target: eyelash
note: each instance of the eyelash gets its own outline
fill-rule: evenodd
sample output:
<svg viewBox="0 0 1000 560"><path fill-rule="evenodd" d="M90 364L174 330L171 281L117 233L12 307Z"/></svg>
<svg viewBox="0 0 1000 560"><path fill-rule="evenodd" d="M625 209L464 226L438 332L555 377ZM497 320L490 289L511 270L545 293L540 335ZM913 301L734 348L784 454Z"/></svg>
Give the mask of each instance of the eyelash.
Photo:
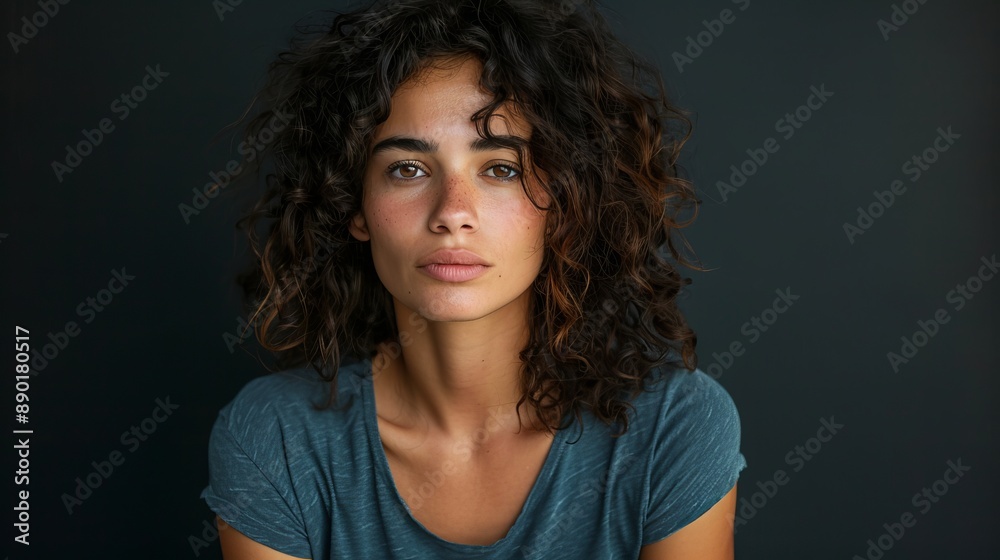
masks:
<svg viewBox="0 0 1000 560"><path fill-rule="evenodd" d="M387 168L386 172L393 179L399 181L410 181L422 178L423 177L398 177L392 176L392 173L403 167L415 167L425 173L429 173L419 162L411 160L406 160L393 163ZM507 177L490 176L490 178L505 182L511 182L519 180L521 171L517 166L501 161L496 161L489 164L487 169L492 169L498 167L503 167L509 169L514 175Z"/></svg>

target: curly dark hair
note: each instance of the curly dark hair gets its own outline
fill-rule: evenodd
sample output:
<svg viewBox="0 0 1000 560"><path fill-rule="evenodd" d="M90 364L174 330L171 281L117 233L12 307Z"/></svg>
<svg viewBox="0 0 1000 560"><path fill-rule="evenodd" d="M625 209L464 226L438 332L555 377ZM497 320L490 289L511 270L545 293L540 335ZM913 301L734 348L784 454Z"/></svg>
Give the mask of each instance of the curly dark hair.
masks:
<svg viewBox="0 0 1000 560"><path fill-rule="evenodd" d="M549 198L545 255L532 291L529 343L520 351L523 395L515 408L527 403L538 412L547 431L564 429L568 411L580 421L583 406L608 425L618 422L626 433L631 400L660 365L695 370L697 338L677 305L678 293L692 280L682 277L672 263L701 271L680 231L696 217L699 201L690 182L680 177L677 155L693 131L688 114L669 103L660 72L614 37L602 13L588 0L391 0L334 16L311 31L305 24L269 67L267 83L250 105L264 105L248 122L243 135L257 146L269 139L252 168L259 177L263 156L274 165L265 177L265 193L236 224L247 232L255 257L253 265L239 277L260 345L274 353L281 368L312 366L331 385L329 405L336 402L336 376L343 359L374 359L379 345L399 338L391 297L376 274L369 244L355 240L348 231L349 219L361 210L362 180L375 127L387 119L394 89L433 60L474 56L482 65L480 84L493 100L473 116L479 136L492 138L488 120L499 107L510 104L531 124L532 135L517 160L530 156L531 169ZM262 218L271 225L262 244L256 230ZM284 115L288 126L269 131L277 115Z"/></svg>

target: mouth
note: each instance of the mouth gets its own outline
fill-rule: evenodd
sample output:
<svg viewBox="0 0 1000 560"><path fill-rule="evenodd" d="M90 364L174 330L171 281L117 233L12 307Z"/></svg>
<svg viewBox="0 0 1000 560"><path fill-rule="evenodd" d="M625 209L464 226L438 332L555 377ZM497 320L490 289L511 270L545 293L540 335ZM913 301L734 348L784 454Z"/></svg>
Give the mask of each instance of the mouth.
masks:
<svg viewBox="0 0 1000 560"><path fill-rule="evenodd" d="M481 264L431 263L417 268L427 275L435 279L446 282L464 282L472 280L481 276L485 273L489 266Z"/></svg>
<svg viewBox="0 0 1000 560"><path fill-rule="evenodd" d="M492 265L476 253L462 248L444 248L434 251L417 262L417 268L426 275L437 280L447 282L465 282L482 276Z"/></svg>
<svg viewBox="0 0 1000 560"><path fill-rule="evenodd" d="M488 262L477 254L465 249L440 249L419 260L417 264L418 267L423 267L431 265L474 265L491 266Z"/></svg>

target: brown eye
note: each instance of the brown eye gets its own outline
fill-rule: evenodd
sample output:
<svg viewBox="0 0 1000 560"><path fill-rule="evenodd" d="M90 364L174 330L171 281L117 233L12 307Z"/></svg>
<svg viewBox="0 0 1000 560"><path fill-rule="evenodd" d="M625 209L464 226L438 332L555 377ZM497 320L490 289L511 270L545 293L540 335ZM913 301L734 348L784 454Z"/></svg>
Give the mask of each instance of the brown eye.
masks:
<svg viewBox="0 0 1000 560"><path fill-rule="evenodd" d="M495 164L490 166L488 176L496 178L505 181L510 181L516 179L519 174L518 170L512 166L504 164Z"/></svg>
<svg viewBox="0 0 1000 560"><path fill-rule="evenodd" d="M498 165L493 167L500 172L493 172L497 177L507 178L514 174L512 169L506 166Z"/></svg>
<svg viewBox="0 0 1000 560"><path fill-rule="evenodd" d="M415 162L404 161L392 164L387 171L390 177L395 179L407 181L416 179L425 176L426 172Z"/></svg>

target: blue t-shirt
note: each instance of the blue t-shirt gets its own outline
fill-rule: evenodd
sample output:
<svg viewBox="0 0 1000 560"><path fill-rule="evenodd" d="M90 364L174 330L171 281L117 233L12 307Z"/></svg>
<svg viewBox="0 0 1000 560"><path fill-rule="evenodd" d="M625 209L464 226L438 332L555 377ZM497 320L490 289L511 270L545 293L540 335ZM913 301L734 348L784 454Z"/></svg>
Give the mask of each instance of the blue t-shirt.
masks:
<svg viewBox="0 0 1000 560"><path fill-rule="evenodd" d="M259 543L294 557L321 559L418 559L503 558L558 560L638 558L641 546L663 539L701 516L733 487L746 462L740 451L740 422L735 404L724 388L701 370L658 373L663 380L631 401L636 410L626 435L612 439L612 429L585 410L582 434L579 424L557 431L551 449L519 515L506 536L489 546L455 543L437 537L416 520L395 487L378 432L370 359L341 366L337 380L338 406L316 411L311 403L324 403L330 386L309 368L270 374L250 381L220 412L212 430L209 449L210 484L200 493L210 508L232 527Z"/></svg>

